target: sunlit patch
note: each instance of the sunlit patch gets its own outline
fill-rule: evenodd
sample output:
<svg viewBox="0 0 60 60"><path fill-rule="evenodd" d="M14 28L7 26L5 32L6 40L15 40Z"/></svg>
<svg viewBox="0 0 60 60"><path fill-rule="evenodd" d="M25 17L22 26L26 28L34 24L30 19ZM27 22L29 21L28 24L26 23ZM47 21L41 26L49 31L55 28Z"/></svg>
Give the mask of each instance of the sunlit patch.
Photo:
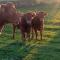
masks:
<svg viewBox="0 0 60 60"><path fill-rule="evenodd" d="M51 23L56 23L60 22L60 19L50 19L52 20L48 20L47 23L53 24Z"/></svg>
<svg viewBox="0 0 60 60"><path fill-rule="evenodd" d="M50 24L52 25L45 25L45 29L50 30L55 30L53 31L60 29L60 26L57 26L53 24L54 25Z"/></svg>
<svg viewBox="0 0 60 60"><path fill-rule="evenodd" d="M58 33L50 31L45 31L44 36L46 37L47 36L49 38L55 37L54 36Z"/></svg>
<svg viewBox="0 0 60 60"><path fill-rule="evenodd" d="M60 22L59 18L58 20L56 19L55 18L54 23L56 23Z"/></svg>
<svg viewBox="0 0 60 60"><path fill-rule="evenodd" d="M37 53L37 48L35 48L31 50L30 53Z"/></svg>
<svg viewBox="0 0 60 60"><path fill-rule="evenodd" d="M60 20L60 11L57 11L54 16L54 19L59 20Z"/></svg>
<svg viewBox="0 0 60 60"><path fill-rule="evenodd" d="M25 56L27 57L22 60L31 60L31 59L33 55L31 54L27 55L29 56Z"/></svg>
<svg viewBox="0 0 60 60"><path fill-rule="evenodd" d="M34 54L39 54L38 51L38 49L34 47L30 52L29 50L29 54L22 60L30 60L36 55Z"/></svg>
<svg viewBox="0 0 60 60"><path fill-rule="evenodd" d="M56 13L59 6L59 4L55 4L54 8L53 8L51 13L54 14ZM53 15L53 17L54 17L54 16Z"/></svg>

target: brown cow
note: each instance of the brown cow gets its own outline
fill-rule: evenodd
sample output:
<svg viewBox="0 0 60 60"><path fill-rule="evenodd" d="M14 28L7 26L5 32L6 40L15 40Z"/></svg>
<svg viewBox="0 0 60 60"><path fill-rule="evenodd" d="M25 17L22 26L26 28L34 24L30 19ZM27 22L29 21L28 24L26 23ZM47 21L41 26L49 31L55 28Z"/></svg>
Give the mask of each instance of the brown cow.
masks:
<svg viewBox="0 0 60 60"><path fill-rule="evenodd" d="M6 4L1 4L0 11L0 32L1 32L4 25L8 23L15 24L16 26L19 22L19 19L17 13L15 6L16 5L12 3L8 3Z"/></svg>
<svg viewBox="0 0 60 60"><path fill-rule="evenodd" d="M34 31L36 36L36 40L38 35L37 31L40 31L41 39L42 41L42 35L44 27L44 17L48 14L44 12L39 12L35 14L37 15L33 18L32 23L32 32L33 32L33 29ZM32 34L32 38L33 37L33 33Z"/></svg>
<svg viewBox="0 0 60 60"><path fill-rule="evenodd" d="M20 25L22 36L23 40L26 40L26 36L29 40L30 39L30 35L31 27L32 15L32 14L33 13L29 12L27 13L22 16Z"/></svg>

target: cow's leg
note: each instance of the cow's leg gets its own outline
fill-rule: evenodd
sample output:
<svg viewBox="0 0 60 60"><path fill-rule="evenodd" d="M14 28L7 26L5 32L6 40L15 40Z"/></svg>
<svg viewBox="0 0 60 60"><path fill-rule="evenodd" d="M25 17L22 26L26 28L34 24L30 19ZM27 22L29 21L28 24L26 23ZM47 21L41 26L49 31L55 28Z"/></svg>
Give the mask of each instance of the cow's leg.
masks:
<svg viewBox="0 0 60 60"><path fill-rule="evenodd" d="M37 41L37 37L38 35L37 30L35 30L36 39Z"/></svg>
<svg viewBox="0 0 60 60"><path fill-rule="evenodd" d="M32 40L34 38L33 34L34 36L33 28L32 30L32 38L31 36Z"/></svg>
<svg viewBox="0 0 60 60"><path fill-rule="evenodd" d="M22 31L22 40L25 41L26 40L25 35L24 31L23 33Z"/></svg>
<svg viewBox="0 0 60 60"><path fill-rule="evenodd" d="M23 41L27 40L26 39L26 34L24 32L23 37Z"/></svg>
<svg viewBox="0 0 60 60"><path fill-rule="evenodd" d="M42 41L43 32L41 29L40 32L41 39Z"/></svg>
<svg viewBox="0 0 60 60"><path fill-rule="evenodd" d="M28 39L30 40L30 32L28 35Z"/></svg>
<svg viewBox="0 0 60 60"><path fill-rule="evenodd" d="M4 24L0 24L0 36L2 33L2 29L3 31Z"/></svg>
<svg viewBox="0 0 60 60"><path fill-rule="evenodd" d="M28 40L30 40L30 32L28 32L27 35Z"/></svg>
<svg viewBox="0 0 60 60"><path fill-rule="evenodd" d="M17 26L13 25L13 40L15 37L15 31L16 27Z"/></svg>

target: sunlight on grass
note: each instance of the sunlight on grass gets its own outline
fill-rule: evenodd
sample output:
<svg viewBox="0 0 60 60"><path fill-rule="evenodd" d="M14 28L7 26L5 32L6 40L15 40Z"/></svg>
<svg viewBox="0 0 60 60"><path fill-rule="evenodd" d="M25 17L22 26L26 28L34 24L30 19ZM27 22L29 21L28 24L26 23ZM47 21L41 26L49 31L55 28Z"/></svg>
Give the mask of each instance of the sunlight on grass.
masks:
<svg viewBox="0 0 60 60"><path fill-rule="evenodd" d="M44 34L44 36L50 38L54 37L57 33L52 31L45 31Z"/></svg>
<svg viewBox="0 0 60 60"><path fill-rule="evenodd" d="M41 53L38 53L38 50L36 46L36 48L34 47L29 53L23 60L32 60L30 59L34 60L31 58L37 58L35 57L36 55L38 59L39 56L37 56Z"/></svg>
<svg viewBox="0 0 60 60"><path fill-rule="evenodd" d="M52 25L45 25L45 28L52 30L60 29L60 26Z"/></svg>
<svg viewBox="0 0 60 60"><path fill-rule="evenodd" d="M54 22L52 20L53 23L57 23L60 22L60 18L59 20L55 19Z"/></svg>
<svg viewBox="0 0 60 60"><path fill-rule="evenodd" d="M57 11L54 16L54 19L58 20L60 20L60 11ZM60 22L60 21L59 21L59 22Z"/></svg>
<svg viewBox="0 0 60 60"><path fill-rule="evenodd" d="M50 20L47 20L48 23L56 23L60 22L60 19L54 19Z"/></svg>

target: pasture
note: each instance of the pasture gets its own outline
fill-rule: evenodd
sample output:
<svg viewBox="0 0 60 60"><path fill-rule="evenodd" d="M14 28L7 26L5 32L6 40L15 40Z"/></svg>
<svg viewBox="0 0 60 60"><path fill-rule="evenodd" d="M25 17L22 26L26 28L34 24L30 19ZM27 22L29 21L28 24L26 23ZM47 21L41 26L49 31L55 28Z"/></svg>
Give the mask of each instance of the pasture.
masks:
<svg viewBox="0 0 60 60"><path fill-rule="evenodd" d="M26 11L33 10L31 11L37 10L37 11L41 9L42 10L47 12L48 13L48 17L45 18L45 21L44 28L45 26L43 39L44 40L40 41L35 40L27 41L24 43L22 42L21 37L20 31L17 29L16 28L15 38L13 41L12 36L12 25L8 24L5 26L2 34L0 37L0 60L60 60L60 24L58 24L60 21L59 19L55 19L56 15L55 17L54 14L50 12L52 12L52 9L50 8L44 8L44 9L41 7L42 8L36 7L32 8L20 8L19 10L23 12L28 12ZM58 13L54 13L57 15L58 15L59 11ZM53 14L53 17L50 16L52 16Z"/></svg>

